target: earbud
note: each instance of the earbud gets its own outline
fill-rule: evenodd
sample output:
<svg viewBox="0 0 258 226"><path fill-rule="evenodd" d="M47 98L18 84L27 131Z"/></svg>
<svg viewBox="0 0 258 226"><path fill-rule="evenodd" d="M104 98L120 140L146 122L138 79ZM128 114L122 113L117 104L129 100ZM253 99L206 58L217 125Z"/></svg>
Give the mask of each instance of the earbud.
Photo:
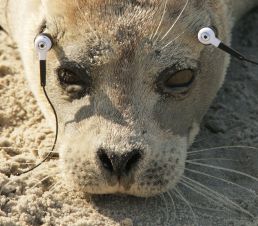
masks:
<svg viewBox="0 0 258 226"><path fill-rule="evenodd" d="M200 30L198 34L198 38L201 43L205 45L211 45L209 44L216 46L214 47L218 47L220 45L221 41L222 40L220 40L216 37L215 33L211 28L207 27L205 27Z"/></svg>
<svg viewBox="0 0 258 226"><path fill-rule="evenodd" d="M35 40L35 48L38 53L39 57L39 60L46 60L47 54L47 53L52 47L52 41L50 37L48 35L44 34L41 34L37 36Z"/></svg>
<svg viewBox="0 0 258 226"><path fill-rule="evenodd" d="M204 27L206 28L202 28L198 33L198 41L205 45L212 45L235 57L243 61L245 61L253 64L258 65L258 62L251 60L247 58L237 51L230 47L226 45L220 40L217 38L215 33L213 29L209 27Z"/></svg>
<svg viewBox="0 0 258 226"><path fill-rule="evenodd" d="M53 45L51 38L46 34L42 33L36 37L35 42L34 40L35 49L38 54L40 66L40 70L41 86L45 86L46 84L46 60L48 51L52 48L52 43Z"/></svg>
<svg viewBox="0 0 258 226"><path fill-rule="evenodd" d="M17 174L17 176L30 172L41 165L43 163L52 156L53 152L55 148L58 136L58 119L56 111L47 93L45 88L46 84L46 63L47 53L51 48L53 44L51 38L46 34L42 33L36 37L34 43L35 49L38 54L39 58L40 72L40 79L42 88L46 98L50 105L53 111L55 117L56 123L56 128L55 139L51 150L48 154L42 161L31 168L27 170Z"/></svg>

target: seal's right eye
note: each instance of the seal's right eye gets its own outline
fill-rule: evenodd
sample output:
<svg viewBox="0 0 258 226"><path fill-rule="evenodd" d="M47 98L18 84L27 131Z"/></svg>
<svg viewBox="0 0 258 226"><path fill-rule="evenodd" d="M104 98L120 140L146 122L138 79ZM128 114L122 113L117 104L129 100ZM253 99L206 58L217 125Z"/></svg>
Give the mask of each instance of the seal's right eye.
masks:
<svg viewBox="0 0 258 226"><path fill-rule="evenodd" d="M57 71L58 79L61 86L67 95L72 99L79 99L83 97L84 96L89 94L91 90L91 85L92 83L88 73L86 70L78 70L78 68L74 69L75 70L63 68L59 68Z"/></svg>

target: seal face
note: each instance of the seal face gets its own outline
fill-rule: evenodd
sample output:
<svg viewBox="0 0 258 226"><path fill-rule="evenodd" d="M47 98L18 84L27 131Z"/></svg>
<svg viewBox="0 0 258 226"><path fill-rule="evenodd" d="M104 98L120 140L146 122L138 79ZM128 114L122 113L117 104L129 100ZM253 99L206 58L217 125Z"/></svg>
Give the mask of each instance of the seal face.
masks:
<svg viewBox="0 0 258 226"><path fill-rule="evenodd" d="M198 132L200 122L208 107L222 83L228 63L228 58L221 52L211 47L205 47L198 42L197 35L200 28L206 26L215 26L225 42L231 37L226 31L229 25L224 23L225 15L213 17L210 12L220 15L222 1L215 6L211 1L141 0L96 0L72 1L68 2L44 0L37 3L40 14L33 11L29 27L24 29L26 36L23 43L19 43L27 77L33 91L45 116L53 123L51 112L40 88L38 79L34 74L38 73L37 60L33 48L29 47L36 33L44 32L52 36L54 43L52 50L48 53L47 91L58 113L61 132L59 138L60 168L67 186L84 192L97 194L122 193L138 196L150 196L164 192L176 185L184 171L187 150ZM29 8L30 1L24 3Z"/></svg>
<svg viewBox="0 0 258 226"><path fill-rule="evenodd" d="M206 59L207 53L214 50L204 50L196 38L199 28L208 24L218 24L208 13L206 8L197 1L192 2L162 1L95 1L78 2L78 7L70 8L64 6L64 12L60 20L46 19L46 32L52 34L56 40L55 53L50 54L49 87L49 91L55 90L53 98L56 105L63 130L60 147L61 170L67 183L72 187L90 193L124 193L139 196L147 196L154 195L174 187L183 173L187 150L198 130L198 125L221 82L226 64L225 57L219 54L217 61L223 66L217 69L205 67L201 64L209 64L209 59ZM49 3L49 14L53 17L59 13L52 11L55 7ZM193 11L203 16L204 20L191 16Z"/></svg>

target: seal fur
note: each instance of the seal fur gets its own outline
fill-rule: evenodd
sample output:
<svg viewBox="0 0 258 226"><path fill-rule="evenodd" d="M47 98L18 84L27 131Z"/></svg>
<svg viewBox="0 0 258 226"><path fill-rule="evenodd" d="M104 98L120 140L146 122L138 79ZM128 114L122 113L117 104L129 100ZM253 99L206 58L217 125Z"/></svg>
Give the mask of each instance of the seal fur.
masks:
<svg viewBox="0 0 258 226"><path fill-rule="evenodd" d="M18 45L30 87L50 125L54 126L52 111L46 101L39 84L37 57L33 47L33 41L36 35L42 32L50 33L54 39L54 46L48 57L48 67L47 89L50 97L56 107L60 123L60 133L58 150L60 154L60 168L67 185L84 192L97 194L122 193L140 196L150 196L172 189L178 182L183 173L187 150L198 132L200 122L223 82L229 62L229 57L222 52L212 47L203 47L196 39L198 29L205 26L215 26L222 40L229 44L231 39L231 30L234 22L246 12L258 4L258 0L240 1L226 0L210 1L140 0L106 1L102 0L92 1L56 1L44 0L40 1L22 0L18 2L13 0L5 1L1 0L0 5L4 6L0 11L1 25L12 37ZM193 85L187 94L182 97L165 96L156 91L156 81L159 73L174 65L184 69L190 68L196 71L196 77ZM79 99L75 99L68 95L67 87L64 88L58 79L57 72L61 67L89 76L92 83L91 92ZM140 150L141 156L128 173L119 176L107 170L100 161L98 154L100 150L104 150L107 156L123 156L135 150Z"/></svg>

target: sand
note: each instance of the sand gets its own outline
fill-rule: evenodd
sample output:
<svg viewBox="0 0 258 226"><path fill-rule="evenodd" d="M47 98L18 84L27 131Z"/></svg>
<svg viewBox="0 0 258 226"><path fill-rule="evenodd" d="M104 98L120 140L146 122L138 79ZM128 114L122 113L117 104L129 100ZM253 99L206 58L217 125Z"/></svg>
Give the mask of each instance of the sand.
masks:
<svg viewBox="0 0 258 226"><path fill-rule="evenodd" d="M123 225L127 226L134 225L200 225L204 226L221 225L230 225L253 226L258 225L258 200L254 192L258 193L258 183L253 178L227 171L211 169L204 166L187 166L189 169L202 171L203 175L198 175L188 172L184 175L203 183L221 194L213 193L210 189L207 193L202 190L190 191L185 185L179 185L182 196L174 192L147 199L123 196L83 196L74 192L67 191L61 182L57 158L45 163L31 173L17 177L15 174L38 162L41 158L51 147L54 135L42 115L29 89L25 79L19 55L15 45L4 32L0 30L0 193L0 225L36 225ZM240 146L258 147L258 66L242 63L233 59L225 83L204 120L201 132L190 151L214 147L235 145ZM198 155L192 155L188 158L206 158L198 163L211 164L218 167L225 167L258 177L258 150L245 147L234 147L205 151ZM248 56L258 59L258 10L254 10L245 17L235 28L233 46ZM227 197L232 200L231 207L223 207L223 203L227 202ZM203 174L211 174L214 176L209 178ZM224 158L216 161L212 158ZM247 216L250 212L254 217ZM245 209L248 213L243 213Z"/></svg>

